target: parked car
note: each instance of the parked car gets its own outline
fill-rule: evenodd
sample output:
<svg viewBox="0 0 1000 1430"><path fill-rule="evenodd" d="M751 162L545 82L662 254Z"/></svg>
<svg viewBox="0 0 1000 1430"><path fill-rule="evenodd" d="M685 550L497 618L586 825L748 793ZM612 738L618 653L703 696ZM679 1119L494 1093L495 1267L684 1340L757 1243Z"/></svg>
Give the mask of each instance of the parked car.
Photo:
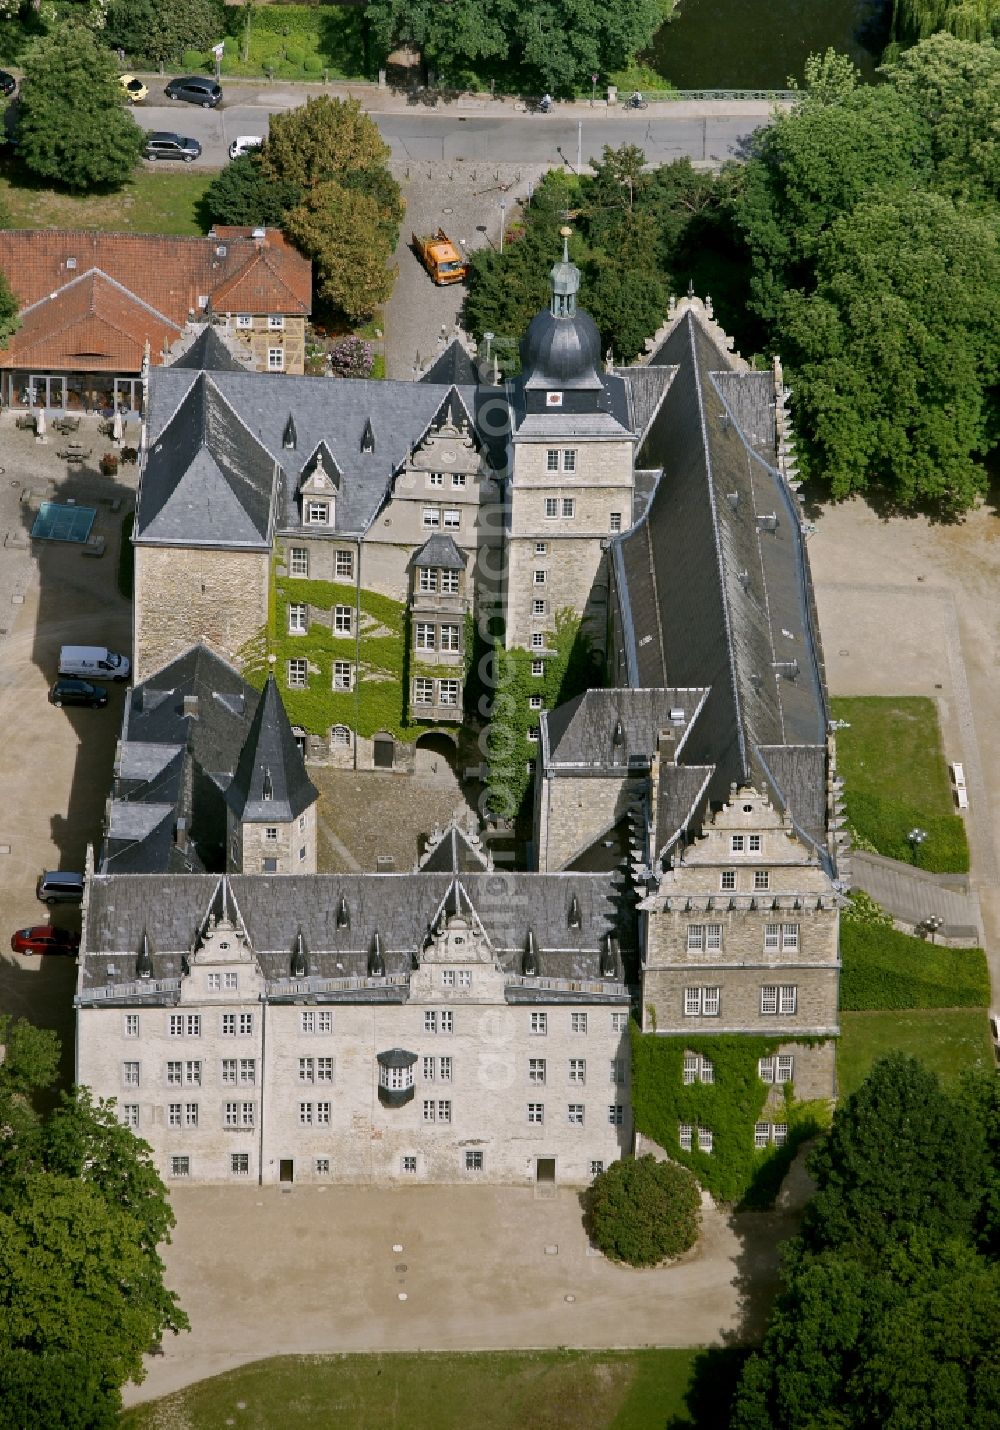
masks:
<svg viewBox="0 0 1000 1430"><path fill-rule="evenodd" d="M83 679L66 678L57 680L50 689L49 696L50 701L54 706L75 705L91 708L104 708L108 703L108 691Z"/></svg>
<svg viewBox="0 0 1000 1430"><path fill-rule="evenodd" d="M204 107L214 108L221 102L223 95L220 85L211 78L203 76L188 76L175 79L169 82L164 91L169 99L198 104Z"/></svg>
<svg viewBox="0 0 1000 1430"><path fill-rule="evenodd" d="M130 74L121 74L120 82L125 91L128 98L132 103L143 102L148 96L148 87L138 78Z"/></svg>
<svg viewBox="0 0 1000 1430"><path fill-rule="evenodd" d="M144 150L144 157L149 160L180 160L189 163L201 156L202 146L197 140L170 132L155 131L148 134Z"/></svg>
<svg viewBox="0 0 1000 1430"><path fill-rule="evenodd" d="M43 924L19 929L11 936L11 948L13 952L27 955L57 954L76 955L81 939L80 933Z"/></svg>
<svg viewBox="0 0 1000 1430"><path fill-rule="evenodd" d="M6 71L0 69L0 93L5 97L10 97L14 93L17 83L15 77Z"/></svg>
<svg viewBox="0 0 1000 1430"><path fill-rule="evenodd" d="M58 674L82 679L125 681L129 678L131 667L128 657L114 652L103 646L63 645L60 650Z"/></svg>
<svg viewBox="0 0 1000 1430"><path fill-rule="evenodd" d="M229 147L229 158L234 160L255 149L259 148L263 143L263 137L256 135L243 135L234 139Z"/></svg>
<svg viewBox="0 0 1000 1430"><path fill-rule="evenodd" d="M41 874L36 882L36 896L38 900L48 905L59 903L81 903L83 898L85 879L82 873L63 871L46 871Z"/></svg>

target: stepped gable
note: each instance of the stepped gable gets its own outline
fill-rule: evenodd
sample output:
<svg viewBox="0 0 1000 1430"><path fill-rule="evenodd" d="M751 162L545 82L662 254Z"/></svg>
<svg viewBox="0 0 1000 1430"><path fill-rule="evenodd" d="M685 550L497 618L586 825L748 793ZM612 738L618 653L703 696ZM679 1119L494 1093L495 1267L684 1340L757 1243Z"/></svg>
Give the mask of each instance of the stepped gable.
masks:
<svg viewBox="0 0 1000 1430"><path fill-rule="evenodd" d="M134 540L142 543L270 549L278 472L277 461L249 429L219 388L220 380L237 377L236 373L196 374L167 370L178 382L180 401L160 430L150 437L136 517Z"/></svg>
<svg viewBox="0 0 1000 1430"><path fill-rule="evenodd" d="M270 675L259 700L231 782L226 792L227 803L238 819L244 822L287 823L296 818L318 798L318 792L308 777L303 757L297 744L274 677Z"/></svg>

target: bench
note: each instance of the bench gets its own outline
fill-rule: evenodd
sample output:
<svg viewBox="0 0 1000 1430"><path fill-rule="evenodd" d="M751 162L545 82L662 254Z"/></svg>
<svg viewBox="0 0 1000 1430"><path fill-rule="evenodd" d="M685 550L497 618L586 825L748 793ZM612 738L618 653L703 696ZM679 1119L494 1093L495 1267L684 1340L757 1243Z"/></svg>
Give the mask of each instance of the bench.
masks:
<svg viewBox="0 0 1000 1430"><path fill-rule="evenodd" d="M36 426L36 421L34 415L29 413L20 415L16 418L16 428L24 430L35 430Z"/></svg>
<svg viewBox="0 0 1000 1430"><path fill-rule="evenodd" d="M959 810L969 809L969 798L966 786L957 786L955 791Z"/></svg>
<svg viewBox="0 0 1000 1430"><path fill-rule="evenodd" d="M965 789L966 783L963 763L953 762L950 767L952 778L957 789Z"/></svg>

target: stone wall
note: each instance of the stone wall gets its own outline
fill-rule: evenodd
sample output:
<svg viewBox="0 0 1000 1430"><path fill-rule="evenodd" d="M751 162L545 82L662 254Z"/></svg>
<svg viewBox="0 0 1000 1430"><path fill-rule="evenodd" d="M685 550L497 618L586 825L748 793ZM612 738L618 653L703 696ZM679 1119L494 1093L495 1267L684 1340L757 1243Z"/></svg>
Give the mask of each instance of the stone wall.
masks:
<svg viewBox="0 0 1000 1430"><path fill-rule="evenodd" d="M237 663L237 654L267 621L269 562L267 552L145 546L140 544L135 547L134 650L134 678L137 684L196 643L203 642L229 662Z"/></svg>
<svg viewBox="0 0 1000 1430"><path fill-rule="evenodd" d="M605 772L599 777L549 777L538 781L536 830L538 843L538 867L540 872L555 872L564 868L585 848L592 843L624 814L629 802L644 792L647 780L626 778L624 771L617 778Z"/></svg>

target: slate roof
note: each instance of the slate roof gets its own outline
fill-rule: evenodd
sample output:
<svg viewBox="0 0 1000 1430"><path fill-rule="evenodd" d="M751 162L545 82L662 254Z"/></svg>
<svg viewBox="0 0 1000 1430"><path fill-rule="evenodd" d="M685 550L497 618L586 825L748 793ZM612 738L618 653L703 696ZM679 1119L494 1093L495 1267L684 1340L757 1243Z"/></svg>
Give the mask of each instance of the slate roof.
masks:
<svg viewBox="0 0 1000 1430"><path fill-rule="evenodd" d="M458 570L465 570L469 555L460 551L451 535L446 533L435 533L422 545L413 558L412 564L416 567L423 567Z"/></svg>
<svg viewBox="0 0 1000 1430"><path fill-rule="evenodd" d="M197 371L228 371L237 372L247 370L247 363L241 363L214 326L207 324L195 339L170 365L171 367Z"/></svg>
<svg viewBox="0 0 1000 1430"><path fill-rule="evenodd" d="M478 835L472 835L453 820L443 831L437 830L429 836L427 846L417 866L418 871L430 873L447 872L456 873L477 872L492 869L492 860Z"/></svg>
<svg viewBox="0 0 1000 1430"><path fill-rule="evenodd" d="M452 394L470 418L475 416L477 397L474 389L443 388L420 382L347 380L240 372L216 372L210 381L228 409L241 421L258 446L279 464L285 477L275 517L278 529L300 531L300 515L295 499L301 472L323 442L343 476L335 513L338 534L362 534L387 498L393 476L432 425ZM174 367L152 371L147 418L150 448L153 451L198 379L190 372ZM175 458L169 462L167 476L176 483L184 466ZM295 448L282 445L290 417L294 431ZM197 540L199 514L195 512L188 528ZM370 426L375 450L367 450L366 429Z"/></svg>
<svg viewBox="0 0 1000 1430"><path fill-rule="evenodd" d="M640 441L642 441L659 409L667 390L677 371L676 366L658 364L615 369L616 374L626 382L629 394L632 425Z"/></svg>
<svg viewBox="0 0 1000 1430"><path fill-rule="evenodd" d="M318 798L318 792L307 776L303 757L296 742L275 681L272 674L266 682L226 794L227 803L242 822L287 823L295 819Z"/></svg>
<svg viewBox="0 0 1000 1430"><path fill-rule="evenodd" d="M237 374L178 372L183 398L162 427L150 438L147 460L142 475L134 534L136 542L270 549L277 484L276 460L253 434L221 392L219 385L226 378L239 380Z"/></svg>
<svg viewBox="0 0 1000 1430"><path fill-rule="evenodd" d="M708 693L705 689L649 689L612 688L589 690L549 712L543 712L540 725L544 769L557 771L560 766L578 767L582 765L602 767L627 764L629 759L649 760L656 750L658 733L669 728L675 735L676 747L682 744L688 728L697 717ZM619 725L621 739L615 743Z"/></svg>
<svg viewBox="0 0 1000 1430"><path fill-rule="evenodd" d="M309 975L317 977L364 977L374 934L379 935L388 975L407 973L441 911L460 912L482 927L502 965L517 974L529 928L538 946L542 976L597 979L602 941L607 934L618 938L626 964L635 957L636 931L633 900L604 874L483 873L462 874L247 875L228 878L232 911L242 922L268 980L288 978L292 946L300 928L307 944ZM215 876L96 875L89 881L82 991L130 983L135 979L135 960L145 930L150 943L154 980L181 976L181 956L192 949L210 908L218 902L220 880ZM349 910L350 926L337 928L337 909L343 897ZM580 913L580 929L570 928L567 915L574 897Z"/></svg>
<svg viewBox="0 0 1000 1430"><path fill-rule="evenodd" d="M803 833L822 846L826 816L819 792L824 788L827 712L821 653L797 504L775 469L759 454L768 438L763 375L737 373L690 308L674 324L650 363L677 368L639 454L640 465L663 469L646 516L612 550L631 685L684 685L709 687L705 707L688 740L685 760L713 768L711 799L723 800L733 782L766 783ZM790 747L811 747L813 755L790 759L775 752ZM744 436L739 420L756 422L753 443Z"/></svg>
<svg viewBox="0 0 1000 1430"><path fill-rule="evenodd" d="M436 385L462 386L473 387L478 383L478 375L472 358L459 338L454 338L439 355L434 362L420 378L421 382Z"/></svg>

